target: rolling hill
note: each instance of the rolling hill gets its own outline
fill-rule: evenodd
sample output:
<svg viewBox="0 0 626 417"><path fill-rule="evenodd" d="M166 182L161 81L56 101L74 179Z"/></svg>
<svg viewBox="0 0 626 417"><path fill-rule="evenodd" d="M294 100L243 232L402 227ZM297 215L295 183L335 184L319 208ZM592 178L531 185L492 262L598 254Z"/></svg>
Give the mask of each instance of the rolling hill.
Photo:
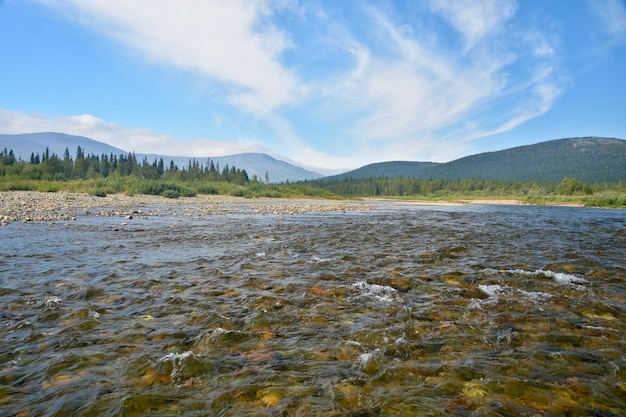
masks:
<svg viewBox="0 0 626 417"><path fill-rule="evenodd" d="M221 167L227 165L246 170L249 176L264 180L267 173L271 182L277 183L286 181L319 180L378 178L411 177L421 179L437 178L448 179L472 178L485 180L542 181L560 182L565 177L576 178L581 181L591 183L626 181L626 140L600 137L580 137L554 140L492 152L480 153L444 163L401 161L375 163L338 175L327 177L261 153L247 153L216 157L191 157L150 154L135 154L139 162L145 157L150 162L162 158L167 165L172 161L181 168L186 167L191 158L206 166L209 159ZM0 150L6 148L12 150L18 159L29 160L31 153L43 153L47 146L50 152L62 156L67 147L73 157L79 145L86 154L128 154L126 151L86 137L49 132L14 135L0 134Z"/></svg>
<svg viewBox="0 0 626 417"><path fill-rule="evenodd" d="M151 162L162 157L164 161L167 165L171 159L179 167L186 167L190 160L194 160L206 166L209 160L223 168L225 165L234 166L241 169L245 169L251 179L255 175L259 180L265 181L266 172L271 183L293 182L323 178L321 174L298 167L263 153L243 153L234 155L215 157L176 157L151 154L136 154L137 158L143 159L144 155Z"/></svg>
<svg viewBox="0 0 626 417"><path fill-rule="evenodd" d="M248 153L216 157L209 156L203 157L170 156L154 154L145 154L135 153L137 160L141 162L145 156L150 163L161 158L168 164L172 161L180 168L186 167L190 160L194 159L201 164L207 165L209 159L222 168L226 165L246 170L250 178L255 175L263 181L267 172L270 181L275 183L317 179L322 177L320 173L313 172L261 153ZM75 156L77 147L80 146L85 154L105 155L112 155L128 154L129 152L86 137L69 135L55 132L44 132L42 133L16 134L14 135L0 134L0 151L4 149L12 150L16 158L28 161L31 154L43 154L47 146L50 153L62 157L67 147L71 156Z"/></svg>
<svg viewBox="0 0 626 417"><path fill-rule="evenodd" d="M44 132L40 133L16 134L13 135L0 134L0 150L6 148L13 151L16 159L29 161L31 153L36 153L43 154L47 146L50 153L62 157L67 147L71 156L75 157L77 147L80 146L86 154L93 154L98 155L114 153L114 155L125 154L129 152L89 138L81 136L76 136L53 132Z"/></svg>
<svg viewBox="0 0 626 417"><path fill-rule="evenodd" d="M439 163L429 162L399 161L384 162L369 164L357 169L347 172L325 178L334 179L352 178L357 179L377 177L420 177L423 175L428 176L428 173Z"/></svg>
<svg viewBox="0 0 626 417"><path fill-rule="evenodd" d="M626 140L613 138L591 137L581 137L554 140L492 152L482 153L465 157L445 163L408 162L404 161L388 162L368 165L353 171L330 177L324 179L387 177L412 177L421 179L438 178L453 179L472 178L485 180L544 181L559 182L567 177L590 183L626 181Z"/></svg>

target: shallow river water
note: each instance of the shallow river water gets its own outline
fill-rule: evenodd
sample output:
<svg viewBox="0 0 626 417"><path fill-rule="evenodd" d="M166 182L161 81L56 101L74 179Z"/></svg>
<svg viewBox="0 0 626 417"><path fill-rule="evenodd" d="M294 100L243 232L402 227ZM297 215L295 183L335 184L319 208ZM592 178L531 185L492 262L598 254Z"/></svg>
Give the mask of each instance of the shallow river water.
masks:
<svg viewBox="0 0 626 417"><path fill-rule="evenodd" d="M12 224L0 229L0 416L447 416L623 416L626 408L626 211L593 209L516 206L429 207L389 203L369 211L285 216L244 213L191 217L167 216L128 220L83 217L66 224Z"/></svg>

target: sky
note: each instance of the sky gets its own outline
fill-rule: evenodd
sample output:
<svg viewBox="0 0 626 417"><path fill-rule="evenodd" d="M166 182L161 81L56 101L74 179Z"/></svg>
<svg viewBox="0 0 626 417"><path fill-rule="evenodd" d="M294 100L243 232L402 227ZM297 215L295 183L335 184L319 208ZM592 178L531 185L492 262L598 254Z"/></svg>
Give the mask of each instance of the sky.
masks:
<svg viewBox="0 0 626 417"><path fill-rule="evenodd" d="M0 0L0 133L10 134L52 131L89 137L129 151L176 156L208 157L260 151L322 173L352 169L369 163L397 160L445 162L468 155L567 137L602 136L626 139L626 0L89 0Z"/></svg>

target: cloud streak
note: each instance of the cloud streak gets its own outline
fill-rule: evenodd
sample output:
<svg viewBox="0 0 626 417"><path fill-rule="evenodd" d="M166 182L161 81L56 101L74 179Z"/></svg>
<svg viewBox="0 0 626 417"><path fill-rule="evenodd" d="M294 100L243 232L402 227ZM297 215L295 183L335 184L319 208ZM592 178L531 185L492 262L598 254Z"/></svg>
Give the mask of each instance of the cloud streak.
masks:
<svg viewBox="0 0 626 417"><path fill-rule="evenodd" d="M353 69L347 73L339 89L333 90L332 102L355 110L350 133L368 147L375 147L379 155L398 155L400 148L415 157L431 153L439 137L455 148L457 144L510 130L524 122L548 111L561 91L552 69L555 60L554 45L534 28L524 31L506 25L518 8L515 2L496 1L474 2L433 0L429 6L458 31L462 47L446 46L440 40L414 34L416 30L400 30L399 25L381 12L373 12L371 23L383 38L380 43L386 45L385 53L377 55L369 46L352 39L347 43L355 59ZM526 61L524 73L512 73L510 67L522 60ZM497 105L501 110L497 118L490 112ZM508 43L505 53L502 48L502 43ZM514 48L508 45L519 44Z"/></svg>
<svg viewBox="0 0 626 417"><path fill-rule="evenodd" d="M268 148L251 141L220 141L205 139L197 139L184 141L143 128L129 128L104 121L97 117L88 114L67 116L52 118L39 114L28 114L20 112L0 109L0 126L3 126L2 132L6 134L15 134L41 132L61 132L74 135L88 137L112 145L128 152L132 151L173 156L207 157L222 156L251 152L272 153Z"/></svg>
<svg viewBox="0 0 626 417"><path fill-rule="evenodd" d="M468 51L484 39L501 32L504 25L515 13L518 7L517 2L513 0L484 0L480 1L470 0L430 0L430 6L431 10L445 19L462 35L465 45L464 50Z"/></svg>
<svg viewBox="0 0 626 417"><path fill-rule="evenodd" d="M588 6L592 13L599 21L599 26L600 30L609 36L613 42L623 43L626 39L626 6L622 0L596 0L592 1L588 0L587 2Z"/></svg>
<svg viewBox="0 0 626 417"><path fill-rule="evenodd" d="M528 121L549 112L565 89L561 67L563 52L559 32L547 27L518 0L429 0L412 6L414 14L406 18L391 7L359 2L349 7L284 0L158 0L35 0L114 41L147 61L200 76L207 100L218 103L220 110L214 124L219 127L241 116L226 113L235 108L263 127L264 143L281 143L281 152L296 161L306 158L308 165L316 164L342 168L383 159L441 160L457 157L471 147L471 141L509 131ZM122 147L155 148L162 152L187 152L192 156L207 156L205 148L239 152L268 147L235 140L232 147L209 140L185 142L144 129L122 127L88 115L39 120L44 116L17 115L35 125L56 126L58 130L87 135ZM626 10L620 0L599 0L588 4L613 39L626 37ZM327 156L340 148L339 141L348 148L334 158Z"/></svg>
<svg viewBox="0 0 626 417"><path fill-rule="evenodd" d="M172 66L213 79L223 84L227 101L245 111L260 116L284 105L297 102L302 90L296 75L280 64L280 54L291 46L288 36L271 23L272 7L270 1L253 1L239 0L217 1L191 0L161 0L157 2L150 0L71 0L64 2L53 0L42 0L47 4L63 9L87 27L98 30L126 47L143 55L149 61Z"/></svg>

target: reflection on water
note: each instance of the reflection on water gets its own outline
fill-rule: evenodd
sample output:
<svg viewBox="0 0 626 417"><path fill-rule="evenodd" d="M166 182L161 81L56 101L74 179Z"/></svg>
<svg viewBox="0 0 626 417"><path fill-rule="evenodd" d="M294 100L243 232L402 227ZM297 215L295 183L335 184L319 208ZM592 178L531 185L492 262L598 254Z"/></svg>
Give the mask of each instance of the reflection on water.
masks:
<svg viewBox="0 0 626 417"><path fill-rule="evenodd" d="M395 205L364 213L338 213L285 216L242 214L181 219L174 217L136 219L121 227L118 219L81 219L69 224L13 224L0 230L0 415L41 416L81 415L94 416L188 415L193 416L410 416L623 415L626 408L626 211L538 207L423 207Z"/></svg>

